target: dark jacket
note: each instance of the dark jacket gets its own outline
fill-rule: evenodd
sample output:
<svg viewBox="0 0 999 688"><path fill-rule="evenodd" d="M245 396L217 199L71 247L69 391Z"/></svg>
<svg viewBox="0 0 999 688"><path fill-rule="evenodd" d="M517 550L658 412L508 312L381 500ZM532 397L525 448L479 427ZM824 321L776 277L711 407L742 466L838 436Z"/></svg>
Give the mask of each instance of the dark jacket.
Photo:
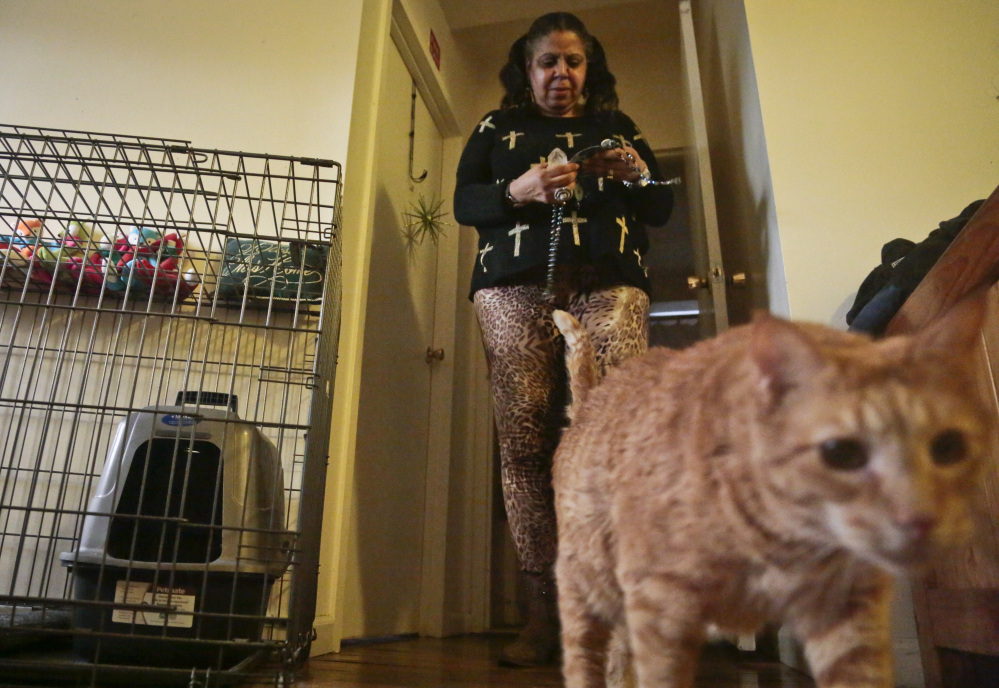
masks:
<svg viewBox="0 0 999 688"><path fill-rule="evenodd" d="M983 203L984 199L969 204L957 217L944 221L923 240L918 243L902 238L897 238L885 244L882 249L882 263L869 273L861 285L854 303L846 318L847 323L854 329L876 335L881 335L896 312Z"/></svg>

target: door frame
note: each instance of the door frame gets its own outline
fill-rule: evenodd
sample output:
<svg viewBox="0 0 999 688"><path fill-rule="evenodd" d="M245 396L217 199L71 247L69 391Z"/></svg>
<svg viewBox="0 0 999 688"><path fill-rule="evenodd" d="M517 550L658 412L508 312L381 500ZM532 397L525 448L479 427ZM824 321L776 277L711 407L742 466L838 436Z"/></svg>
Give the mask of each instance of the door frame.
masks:
<svg viewBox="0 0 999 688"><path fill-rule="evenodd" d="M437 243L437 287L435 291L435 311L432 348L445 351L445 358L434 365L431 374L427 461L420 596L419 635L440 637L444 634L446 545L451 449L451 425L454 375L455 299L457 280L458 247L456 232L441 235ZM430 67L405 8L396 0L393 5L389 36L401 56L442 137L442 176L445 168L444 140L457 133L457 123L449 105L440 90L432 86L438 82L426 73Z"/></svg>
<svg viewBox="0 0 999 688"><path fill-rule="evenodd" d="M483 631L489 627L490 563L491 543L493 432L491 398L488 391L488 377L483 351L463 352L470 374L464 381L474 388L470 390L471 408L466 410L461 460L469 464L454 499L449 499L452 462L451 450L457 425L452 418L457 329L470 324L458 321L457 299L465 297L459 290L458 271L465 260L459 239L460 226L454 224L438 244L438 266L433 347L445 350L445 359L436 365L432 376L427 475L425 490L424 541L420 607L420 635L433 637ZM453 178L466 139L451 101L445 93L420 33L401 0L393 0L390 33L443 139L442 176ZM444 593L449 570L460 583L460 609L449 609ZM449 521L449 507L456 507L462 522ZM456 531L448 542L449 527Z"/></svg>
<svg viewBox="0 0 999 688"><path fill-rule="evenodd" d="M686 88L688 126L691 137L691 145L687 152L687 188L691 219L691 233L698 270L704 270L703 274L697 276L701 281L701 287L698 291L702 337L717 335L728 329L727 280L723 262L707 129L707 124L694 25L690 0L680 0L678 7L680 22L682 67ZM706 321L707 314L711 316L711 323Z"/></svg>
<svg viewBox="0 0 999 688"><path fill-rule="evenodd" d="M315 655L339 651L342 634L342 615L345 574L344 547L348 545L354 505L354 464L356 457L357 406L365 317L377 170L374 159L382 70L388 50L398 49L444 140L443 176L454 173L462 142L454 109L443 90L421 37L401 0L366 0L363 7L357 69L354 86L344 198L344 227L353 229L344 238L344 282L355 287L345 291L334 406L334 424L330 448L331 466L327 483L317 607L311 653ZM445 620L445 585L452 428L452 387L454 379L457 280L460 257L457 226L440 238L433 347L445 349L445 360L436 365L431 384L427 477L425 485L424 543L420 601L420 634L437 636L456 631L484 630L488 622L488 565L482 567L480 560L488 561L490 487L488 481L475 479L475 485L462 485L463 498L471 504L473 525L454 546L464 551L461 596L471 611L462 627ZM469 460L490 462L490 410L475 409L469 445L475 448Z"/></svg>

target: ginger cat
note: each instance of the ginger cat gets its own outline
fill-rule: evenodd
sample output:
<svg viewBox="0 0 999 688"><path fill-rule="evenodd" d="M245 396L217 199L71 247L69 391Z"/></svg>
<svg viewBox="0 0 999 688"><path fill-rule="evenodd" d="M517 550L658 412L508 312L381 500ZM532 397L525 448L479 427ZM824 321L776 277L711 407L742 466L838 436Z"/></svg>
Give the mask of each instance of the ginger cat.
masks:
<svg viewBox="0 0 999 688"><path fill-rule="evenodd" d="M984 294L964 301L916 336L878 341L817 325L796 324L768 315L683 351L654 349L609 371L601 382L587 334L570 315L557 310L555 320L565 337L572 392L571 420L555 456L554 481L559 532L557 574L566 688L619 685L630 661L640 688L691 688L707 624L732 632L751 632L767 622L786 623L800 638L819 688L889 688L894 685L889 633L891 573L916 571L943 548L966 541L972 530L976 477L994 450L995 431L988 408L977 398L970 369L984 315Z"/></svg>

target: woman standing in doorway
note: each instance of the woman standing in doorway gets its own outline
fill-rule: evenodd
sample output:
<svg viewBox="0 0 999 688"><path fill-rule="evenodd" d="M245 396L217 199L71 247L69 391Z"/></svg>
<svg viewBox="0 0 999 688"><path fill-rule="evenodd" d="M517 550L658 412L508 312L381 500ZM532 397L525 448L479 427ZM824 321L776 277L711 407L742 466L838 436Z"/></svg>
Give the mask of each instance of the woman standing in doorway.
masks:
<svg viewBox="0 0 999 688"><path fill-rule="evenodd" d="M556 552L556 529L550 464L564 420L565 378L562 345L551 317L554 306L571 312L591 334L602 368L647 350L649 283L641 258L648 246L644 225L660 226L668 221L673 199L671 187L654 183L659 177L652 150L633 121L619 110L614 76L610 73L602 46L572 13L551 13L538 18L526 33L513 44L500 75L505 91L501 107L483 116L468 141L458 165L454 214L459 223L477 227L479 248L470 288L487 356L499 443L504 501L516 551L526 579L529 602L527 624L517 640L504 650L503 663L534 667L554 661L558 657L559 638L553 566ZM565 205L554 273L546 272L556 192L560 201L572 193ZM602 149L582 163L549 161L549 153L558 148L568 157L607 140L617 142L615 149Z"/></svg>

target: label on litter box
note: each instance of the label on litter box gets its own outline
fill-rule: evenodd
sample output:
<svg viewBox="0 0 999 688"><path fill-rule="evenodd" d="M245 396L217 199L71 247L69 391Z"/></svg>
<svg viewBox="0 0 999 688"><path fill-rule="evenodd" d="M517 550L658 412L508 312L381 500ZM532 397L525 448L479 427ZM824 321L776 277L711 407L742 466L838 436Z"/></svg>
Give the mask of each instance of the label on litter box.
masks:
<svg viewBox="0 0 999 688"><path fill-rule="evenodd" d="M194 612L196 596L185 594L184 588L172 588L157 586L153 592L151 583L132 581L117 581L114 602L137 605L168 606L178 610L174 612L115 610L112 615L112 621L116 623L163 626L185 628L192 628L194 616L186 612Z"/></svg>
<svg viewBox="0 0 999 688"><path fill-rule="evenodd" d="M186 415L176 414L166 414L161 419L162 423L172 426L191 426L199 423L201 421L198 418Z"/></svg>

